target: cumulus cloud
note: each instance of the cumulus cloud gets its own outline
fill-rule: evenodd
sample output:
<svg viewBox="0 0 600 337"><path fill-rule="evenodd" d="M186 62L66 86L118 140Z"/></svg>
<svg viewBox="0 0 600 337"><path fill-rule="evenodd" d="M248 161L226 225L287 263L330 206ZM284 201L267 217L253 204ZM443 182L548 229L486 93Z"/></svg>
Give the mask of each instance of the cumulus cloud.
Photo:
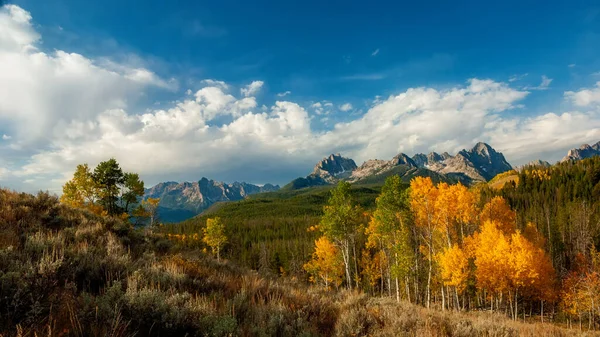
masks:
<svg viewBox="0 0 600 337"><path fill-rule="evenodd" d="M350 111L353 107L352 108L352 104L349 103L345 103L343 104L338 108L342 111L345 112Z"/></svg>
<svg viewBox="0 0 600 337"><path fill-rule="evenodd" d="M0 31L0 50L20 50L35 49L33 44L40 39L40 35L34 30L31 24L32 17L31 17L30 13L15 5L6 5L0 8L0 27L3 27Z"/></svg>
<svg viewBox="0 0 600 337"><path fill-rule="evenodd" d="M148 185L167 180L195 180L202 176L228 181L241 180L257 183L283 183L307 173L317 160L331 152L340 152L359 161L375 158L389 159L401 151L410 154L434 150L454 152L484 140L504 153L515 165L542 155L542 159L559 159L569 147L600 139L600 116L595 104L600 102L600 83L593 88L565 93L565 97L586 110L555 113L544 112L525 118L513 112L530 93L509 84L487 79L470 79L463 85L442 89L414 87L385 98L378 97L364 114L342 122L327 115L335 107L331 101L318 101L306 106L283 99L269 105L259 104L255 96L265 83L257 80L242 88L234 88L224 81L204 80L201 87L191 90L175 103L165 103L138 114L129 103L150 86L169 89L156 81L157 76L130 76L136 69L119 67L108 68L85 56L60 50L48 54L35 49L39 37L32 27L30 14L5 5L0 14L0 22L7 23L16 35L0 35L0 124L3 132L12 136L11 144L0 148L0 158L18 158L10 163L0 162L0 184L60 191L60 186L69 178L77 164L86 162L92 165L114 156L127 171L139 172ZM336 123L330 128L323 128L319 123Z"/></svg>
<svg viewBox="0 0 600 337"><path fill-rule="evenodd" d="M9 140L13 138L9 135L3 134L2 137L3 140Z"/></svg>
<svg viewBox="0 0 600 337"><path fill-rule="evenodd" d="M63 125L75 119L86 120L110 108L126 108L128 102L138 97L144 88L151 86L168 87L168 81L162 80L149 70L138 68L131 68L113 63L111 68L102 67L93 60L79 54L56 50L51 53L40 52L37 47L40 37L33 27L31 15L21 8L13 5L6 5L0 9L0 49L0 119L4 125L13 129L12 136L23 144L45 144L53 134L60 134Z"/></svg>
<svg viewBox="0 0 600 337"><path fill-rule="evenodd" d="M565 92L565 98L570 101L575 105L583 107L591 105L600 103L600 80L594 88L584 88L577 91L569 91Z"/></svg>
<svg viewBox="0 0 600 337"><path fill-rule="evenodd" d="M247 97L256 95L260 90L264 84L264 82L262 81L253 81L253 82L241 89L240 90L242 94L243 95Z"/></svg>
<svg viewBox="0 0 600 337"><path fill-rule="evenodd" d="M277 96L280 97L284 97L291 94L291 91L284 91L286 92L278 93Z"/></svg>
<svg viewBox="0 0 600 337"><path fill-rule="evenodd" d="M208 86L218 87L224 90L230 89L229 88L229 86L223 81L211 79L205 79L199 82L202 84Z"/></svg>
<svg viewBox="0 0 600 337"><path fill-rule="evenodd" d="M314 111L317 115L327 115L331 113L331 108L333 107L333 103L332 103L328 101L324 101L320 102L316 102L311 105Z"/></svg>

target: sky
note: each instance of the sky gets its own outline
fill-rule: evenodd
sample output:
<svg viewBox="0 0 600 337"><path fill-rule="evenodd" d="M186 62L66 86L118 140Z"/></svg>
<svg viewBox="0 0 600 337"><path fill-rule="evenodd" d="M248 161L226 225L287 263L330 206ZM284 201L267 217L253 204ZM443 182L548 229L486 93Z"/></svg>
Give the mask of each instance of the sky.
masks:
<svg viewBox="0 0 600 337"><path fill-rule="evenodd" d="M513 166L539 159L558 162L570 148L600 141L600 4L590 1L504 1L495 3L474 1L405 2L391 1L150 1L0 0L0 186L27 192L46 190L58 194L79 163L95 164L114 157L126 171L139 173L148 187L162 181L194 181L204 177L227 182L239 181L284 184L297 177L308 175L317 161L334 152L354 159L359 165L367 159L390 159L401 151L409 155L434 151L455 153L482 140L502 152Z"/></svg>

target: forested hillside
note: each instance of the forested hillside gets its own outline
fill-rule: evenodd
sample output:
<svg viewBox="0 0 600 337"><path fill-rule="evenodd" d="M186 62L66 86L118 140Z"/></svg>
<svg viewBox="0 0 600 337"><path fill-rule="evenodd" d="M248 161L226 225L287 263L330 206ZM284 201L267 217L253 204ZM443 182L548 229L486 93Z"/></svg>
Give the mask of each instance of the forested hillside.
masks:
<svg viewBox="0 0 600 337"><path fill-rule="evenodd" d="M312 252L316 233L308 228L318 223L323 213L323 206L328 200L332 186L323 186L316 188L265 193L251 196L247 199L239 202L216 204L199 216L175 225L166 225L160 229L165 233L179 235L180 244L189 247L200 247L203 243L193 239L193 233L201 233L207 219L218 217L225 223L230 241L223 251L226 257L246 267L272 274L291 274L301 278L305 275L302 267ZM375 200L379 193L380 186L357 186L350 191L358 203L365 209L373 209Z"/></svg>

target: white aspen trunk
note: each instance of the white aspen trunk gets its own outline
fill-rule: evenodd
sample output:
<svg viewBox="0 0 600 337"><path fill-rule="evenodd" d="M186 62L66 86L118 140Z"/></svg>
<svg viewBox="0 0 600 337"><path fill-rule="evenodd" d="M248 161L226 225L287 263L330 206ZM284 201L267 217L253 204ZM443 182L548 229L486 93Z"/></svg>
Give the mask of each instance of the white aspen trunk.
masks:
<svg viewBox="0 0 600 337"><path fill-rule="evenodd" d="M400 298L399 283L398 277L395 278L396 290L396 299L398 303L400 302Z"/></svg>
<svg viewBox="0 0 600 337"><path fill-rule="evenodd" d="M446 303L445 298L444 285L442 285L441 288L442 305L442 311L445 311L445 301Z"/></svg>

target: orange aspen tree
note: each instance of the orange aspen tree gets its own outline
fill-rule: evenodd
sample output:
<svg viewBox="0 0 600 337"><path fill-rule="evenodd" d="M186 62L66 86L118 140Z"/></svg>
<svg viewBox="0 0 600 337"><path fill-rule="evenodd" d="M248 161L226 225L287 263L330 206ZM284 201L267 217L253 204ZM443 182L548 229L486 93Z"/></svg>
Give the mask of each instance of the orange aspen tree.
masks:
<svg viewBox="0 0 600 337"><path fill-rule="evenodd" d="M435 205L435 222L437 230L444 235L447 246L451 253L458 252L455 250L450 250L454 244L462 244L466 230L465 227L470 231L470 223L474 222L476 215L476 199L474 194L461 184L451 185L444 183L437 184L438 194ZM446 307L445 298L445 289L444 285L449 285L445 282L441 285L442 297L442 309ZM455 286L454 296L456 301L456 305L460 306L457 290ZM439 257L443 256L438 254Z"/></svg>
<svg viewBox="0 0 600 337"><path fill-rule="evenodd" d="M470 274L469 261L468 255L455 243L453 246L447 249L442 253L438 255L438 262L441 272L441 276L445 285L454 287L456 292L457 305L460 310L460 303L458 299L458 294L462 294L466 288Z"/></svg>
<svg viewBox="0 0 600 337"><path fill-rule="evenodd" d="M497 196L484 205L479 217L481 225L487 221L494 221L501 231L506 234L512 234L516 229L516 212L512 210L504 198Z"/></svg>
<svg viewBox="0 0 600 337"><path fill-rule="evenodd" d="M487 291L490 296L492 311L493 309L495 296L499 296L510 289L510 275L512 275L511 264L508 257L510 256L510 238L505 235L498 227L496 223L489 220L483 223L479 233L475 236L477 239L473 253L475 260L476 271L475 273L478 289Z"/></svg>
<svg viewBox="0 0 600 337"><path fill-rule="evenodd" d="M433 270L433 261L435 253L434 241L435 231L435 207L438 194L438 190L433 184L431 178L427 177L417 177L411 180L409 196L410 198L410 205L413 213L415 224L421 231L421 236L426 246L423 250L428 261L428 272L426 294L427 307L430 308L431 296L431 286Z"/></svg>

